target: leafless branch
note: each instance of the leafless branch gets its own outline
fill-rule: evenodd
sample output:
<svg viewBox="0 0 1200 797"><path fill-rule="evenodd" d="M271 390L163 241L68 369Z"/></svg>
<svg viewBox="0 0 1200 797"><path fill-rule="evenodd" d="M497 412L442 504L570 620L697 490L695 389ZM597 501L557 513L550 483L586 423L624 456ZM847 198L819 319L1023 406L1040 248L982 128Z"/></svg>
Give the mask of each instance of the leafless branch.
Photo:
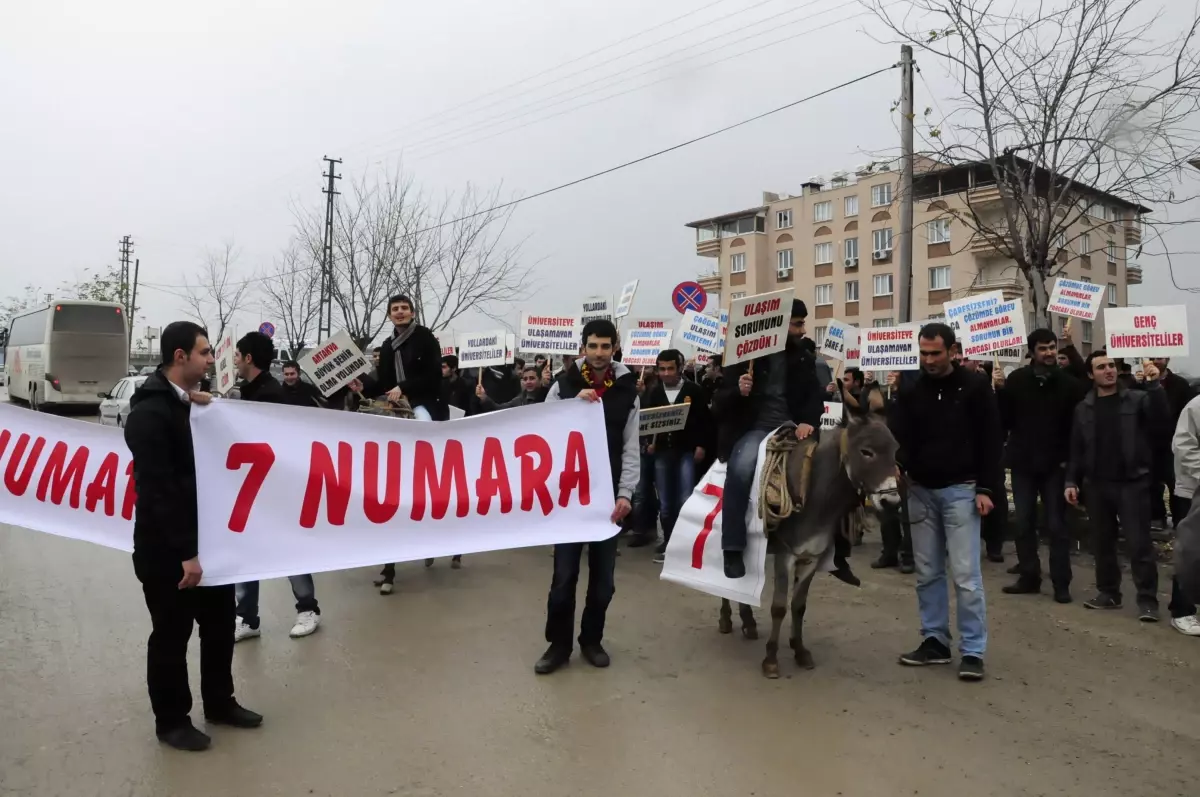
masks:
<svg viewBox="0 0 1200 797"><path fill-rule="evenodd" d="M242 308L247 296L250 282L239 279L230 271L240 255L232 241L226 241L220 248L206 251L203 262L193 279L184 281L185 286L183 299L189 316L207 328L213 340L220 340L237 312Z"/></svg>

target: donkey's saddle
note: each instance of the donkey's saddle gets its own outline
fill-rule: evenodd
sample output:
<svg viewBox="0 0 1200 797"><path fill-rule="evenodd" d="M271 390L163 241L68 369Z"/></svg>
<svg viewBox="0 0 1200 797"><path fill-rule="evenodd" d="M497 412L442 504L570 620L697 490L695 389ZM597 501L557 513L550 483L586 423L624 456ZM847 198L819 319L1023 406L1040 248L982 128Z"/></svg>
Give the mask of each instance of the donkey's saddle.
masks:
<svg viewBox="0 0 1200 797"><path fill-rule="evenodd" d="M410 404L407 399L402 398L395 402L384 399L367 400L360 403L357 411L360 413L406 419L414 419L415 415Z"/></svg>
<svg viewBox="0 0 1200 797"><path fill-rule="evenodd" d="M785 425L767 439L765 455L759 488L759 515L764 521L764 532L769 535L779 526L780 522L803 507L806 501L811 480L812 460L818 442L812 437L802 441L796 439L794 425ZM800 470L794 474L790 471L798 466Z"/></svg>

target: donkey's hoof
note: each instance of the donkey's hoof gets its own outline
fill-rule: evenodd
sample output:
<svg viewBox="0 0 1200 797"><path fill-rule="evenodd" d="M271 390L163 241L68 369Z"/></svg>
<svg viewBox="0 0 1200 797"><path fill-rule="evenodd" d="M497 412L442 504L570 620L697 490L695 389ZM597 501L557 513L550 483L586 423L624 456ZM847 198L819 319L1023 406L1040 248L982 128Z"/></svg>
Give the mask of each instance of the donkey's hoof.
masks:
<svg viewBox="0 0 1200 797"><path fill-rule="evenodd" d="M731 618L722 617L719 618L718 629L719 633L724 634L731 634L733 629Z"/></svg>
<svg viewBox="0 0 1200 797"><path fill-rule="evenodd" d="M811 670L815 668L815 662L811 653L805 648L800 648L795 654L795 660L798 666L807 670Z"/></svg>
<svg viewBox="0 0 1200 797"><path fill-rule="evenodd" d="M779 669L777 661L769 660L764 660L762 664L762 671L764 676L769 679L779 679Z"/></svg>
<svg viewBox="0 0 1200 797"><path fill-rule="evenodd" d="M742 625L742 634L745 640L757 640L759 637L756 625Z"/></svg>

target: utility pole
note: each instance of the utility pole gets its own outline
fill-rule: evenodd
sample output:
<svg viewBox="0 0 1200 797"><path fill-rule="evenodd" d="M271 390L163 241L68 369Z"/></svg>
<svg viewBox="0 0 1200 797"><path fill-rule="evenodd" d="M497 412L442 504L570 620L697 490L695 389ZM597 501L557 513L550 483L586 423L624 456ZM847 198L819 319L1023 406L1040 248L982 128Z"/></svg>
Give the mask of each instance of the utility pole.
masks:
<svg viewBox="0 0 1200 797"><path fill-rule="evenodd" d="M899 324L912 322L913 239L914 207L914 66L912 46L903 45L901 49L901 78L902 82L900 107L901 113L901 173L899 187L900 215L898 243L899 251Z"/></svg>
<svg viewBox="0 0 1200 797"><path fill-rule="evenodd" d="M134 265L133 279L132 286L132 297L127 314L127 321L129 328L128 342L131 350L133 345L135 318L137 306L136 305L136 299L139 273L140 269L140 259L136 259Z"/></svg>
<svg viewBox="0 0 1200 797"><path fill-rule="evenodd" d="M332 334L333 238L335 197L340 193L335 190L335 180L341 179L341 175L336 174L335 169L343 161L323 156L323 160L328 164L328 172L322 174L327 180L327 186L321 190L326 196L326 218L324 236L317 341L318 345L327 340Z"/></svg>

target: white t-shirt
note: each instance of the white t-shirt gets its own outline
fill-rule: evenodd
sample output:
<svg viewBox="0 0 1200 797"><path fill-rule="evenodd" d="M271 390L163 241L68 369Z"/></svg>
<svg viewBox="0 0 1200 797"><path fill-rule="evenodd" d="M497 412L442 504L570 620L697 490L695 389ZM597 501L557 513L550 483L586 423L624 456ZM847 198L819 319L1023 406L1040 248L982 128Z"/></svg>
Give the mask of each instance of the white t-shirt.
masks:
<svg viewBox="0 0 1200 797"><path fill-rule="evenodd" d="M681 390L682 384L674 388L670 388L663 386L667 397L670 404L674 404Z"/></svg>

